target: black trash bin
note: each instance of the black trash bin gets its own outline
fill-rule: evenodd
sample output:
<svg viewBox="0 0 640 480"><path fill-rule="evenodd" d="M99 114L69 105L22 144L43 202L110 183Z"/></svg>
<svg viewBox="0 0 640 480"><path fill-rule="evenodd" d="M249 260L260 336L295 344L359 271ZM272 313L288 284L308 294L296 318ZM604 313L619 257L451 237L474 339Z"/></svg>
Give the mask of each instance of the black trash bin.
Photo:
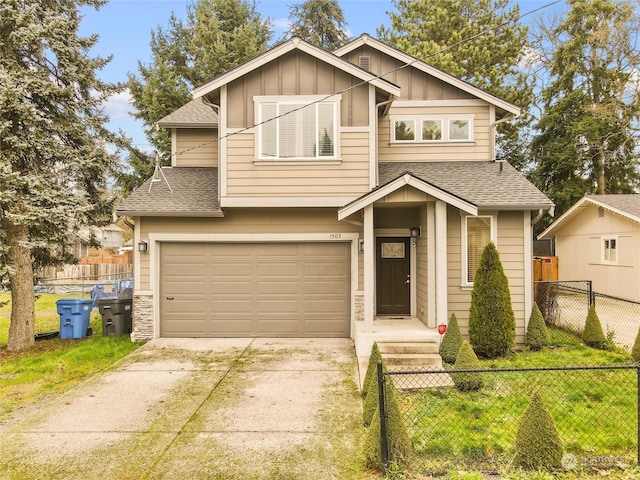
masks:
<svg viewBox="0 0 640 480"><path fill-rule="evenodd" d="M99 311L102 316L103 336L119 336L131 333L132 327L132 299L101 298L98 302Z"/></svg>

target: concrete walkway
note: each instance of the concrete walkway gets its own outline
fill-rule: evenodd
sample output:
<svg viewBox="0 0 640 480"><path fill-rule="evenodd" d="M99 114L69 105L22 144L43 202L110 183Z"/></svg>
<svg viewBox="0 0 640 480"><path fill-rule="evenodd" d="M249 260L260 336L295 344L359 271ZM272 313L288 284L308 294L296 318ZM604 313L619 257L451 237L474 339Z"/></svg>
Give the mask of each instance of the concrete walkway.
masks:
<svg viewBox="0 0 640 480"><path fill-rule="evenodd" d="M357 387L357 368L352 340L346 339L157 339L140 348L108 371L92 378L70 391L54 398L35 412L2 428L0 434L0 478L28 479L333 479L363 478L361 451L361 402Z"/></svg>

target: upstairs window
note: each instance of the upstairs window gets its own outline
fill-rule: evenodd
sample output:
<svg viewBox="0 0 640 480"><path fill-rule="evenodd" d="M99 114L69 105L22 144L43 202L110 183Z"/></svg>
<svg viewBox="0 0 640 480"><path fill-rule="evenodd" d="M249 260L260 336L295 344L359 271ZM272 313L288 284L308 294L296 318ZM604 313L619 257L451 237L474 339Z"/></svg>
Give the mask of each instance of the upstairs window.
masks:
<svg viewBox="0 0 640 480"><path fill-rule="evenodd" d="M409 142L422 143L459 142L468 142L473 141L473 116L394 116L391 117L391 143L405 143Z"/></svg>
<svg viewBox="0 0 640 480"><path fill-rule="evenodd" d="M338 119L338 103L337 99L327 100L307 97L294 99L264 98L256 99L258 131L259 138L257 144L259 160L320 160L337 158L337 150L336 146Z"/></svg>

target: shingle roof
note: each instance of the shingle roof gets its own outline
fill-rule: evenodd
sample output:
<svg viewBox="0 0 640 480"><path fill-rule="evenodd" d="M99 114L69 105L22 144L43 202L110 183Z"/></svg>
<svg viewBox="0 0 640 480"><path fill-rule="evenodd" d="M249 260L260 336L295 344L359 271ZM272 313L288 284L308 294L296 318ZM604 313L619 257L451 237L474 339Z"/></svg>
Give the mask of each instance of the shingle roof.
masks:
<svg viewBox="0 0 640 480"><path fill-rule="evenodd" d="M210 167L166 167L162 169L171 190L158 171L155 177L157 181L148 180L131 194L125 201L116 208L116 212L121 215L140 216L155 216L166 215L189 216L218 216L222 214L218 200L218 168Z"/></svg>
<svg viewBox="0 0 640 480"><path fill-rule="evenodd" d="M191 126L196 127L216 127L218 124L218 115L212 107L205 104L203 98L197 98L184 105L158 121L157 125L161 127L187 127Z"/></svg>
<svg viewBox="0 0 640 480"><path fill-rule="evenodd" d="M589 195L587 199L597 201L605 205L634 217L640 218L640 194L607 194L603 195Z"/></svg>
<svg viewBox="0 0 640 480"><path fill-rule="evenodd" d="M502 162L502 169L499 162L481 161L450 161L448 162L400 162L380 163L379 168L380 185L382 185L408 173L438 188L476 205L481 208L499 208L503 209L538 208L547 209L553 207L553 202L541 192L519 172L506 162Z"/></svg>

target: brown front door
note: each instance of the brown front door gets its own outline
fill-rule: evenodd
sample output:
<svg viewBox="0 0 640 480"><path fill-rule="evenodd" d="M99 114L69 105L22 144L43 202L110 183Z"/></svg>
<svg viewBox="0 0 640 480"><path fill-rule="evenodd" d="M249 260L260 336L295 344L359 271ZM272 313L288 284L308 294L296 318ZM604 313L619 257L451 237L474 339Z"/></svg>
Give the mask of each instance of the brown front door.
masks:
<svg viewBox="0 0 640 480"><path fill-rule="evenodd" d="M377 313L381 315L397 314L410 315L410 238L377 238L376 244L377 270Z"/></svg>

